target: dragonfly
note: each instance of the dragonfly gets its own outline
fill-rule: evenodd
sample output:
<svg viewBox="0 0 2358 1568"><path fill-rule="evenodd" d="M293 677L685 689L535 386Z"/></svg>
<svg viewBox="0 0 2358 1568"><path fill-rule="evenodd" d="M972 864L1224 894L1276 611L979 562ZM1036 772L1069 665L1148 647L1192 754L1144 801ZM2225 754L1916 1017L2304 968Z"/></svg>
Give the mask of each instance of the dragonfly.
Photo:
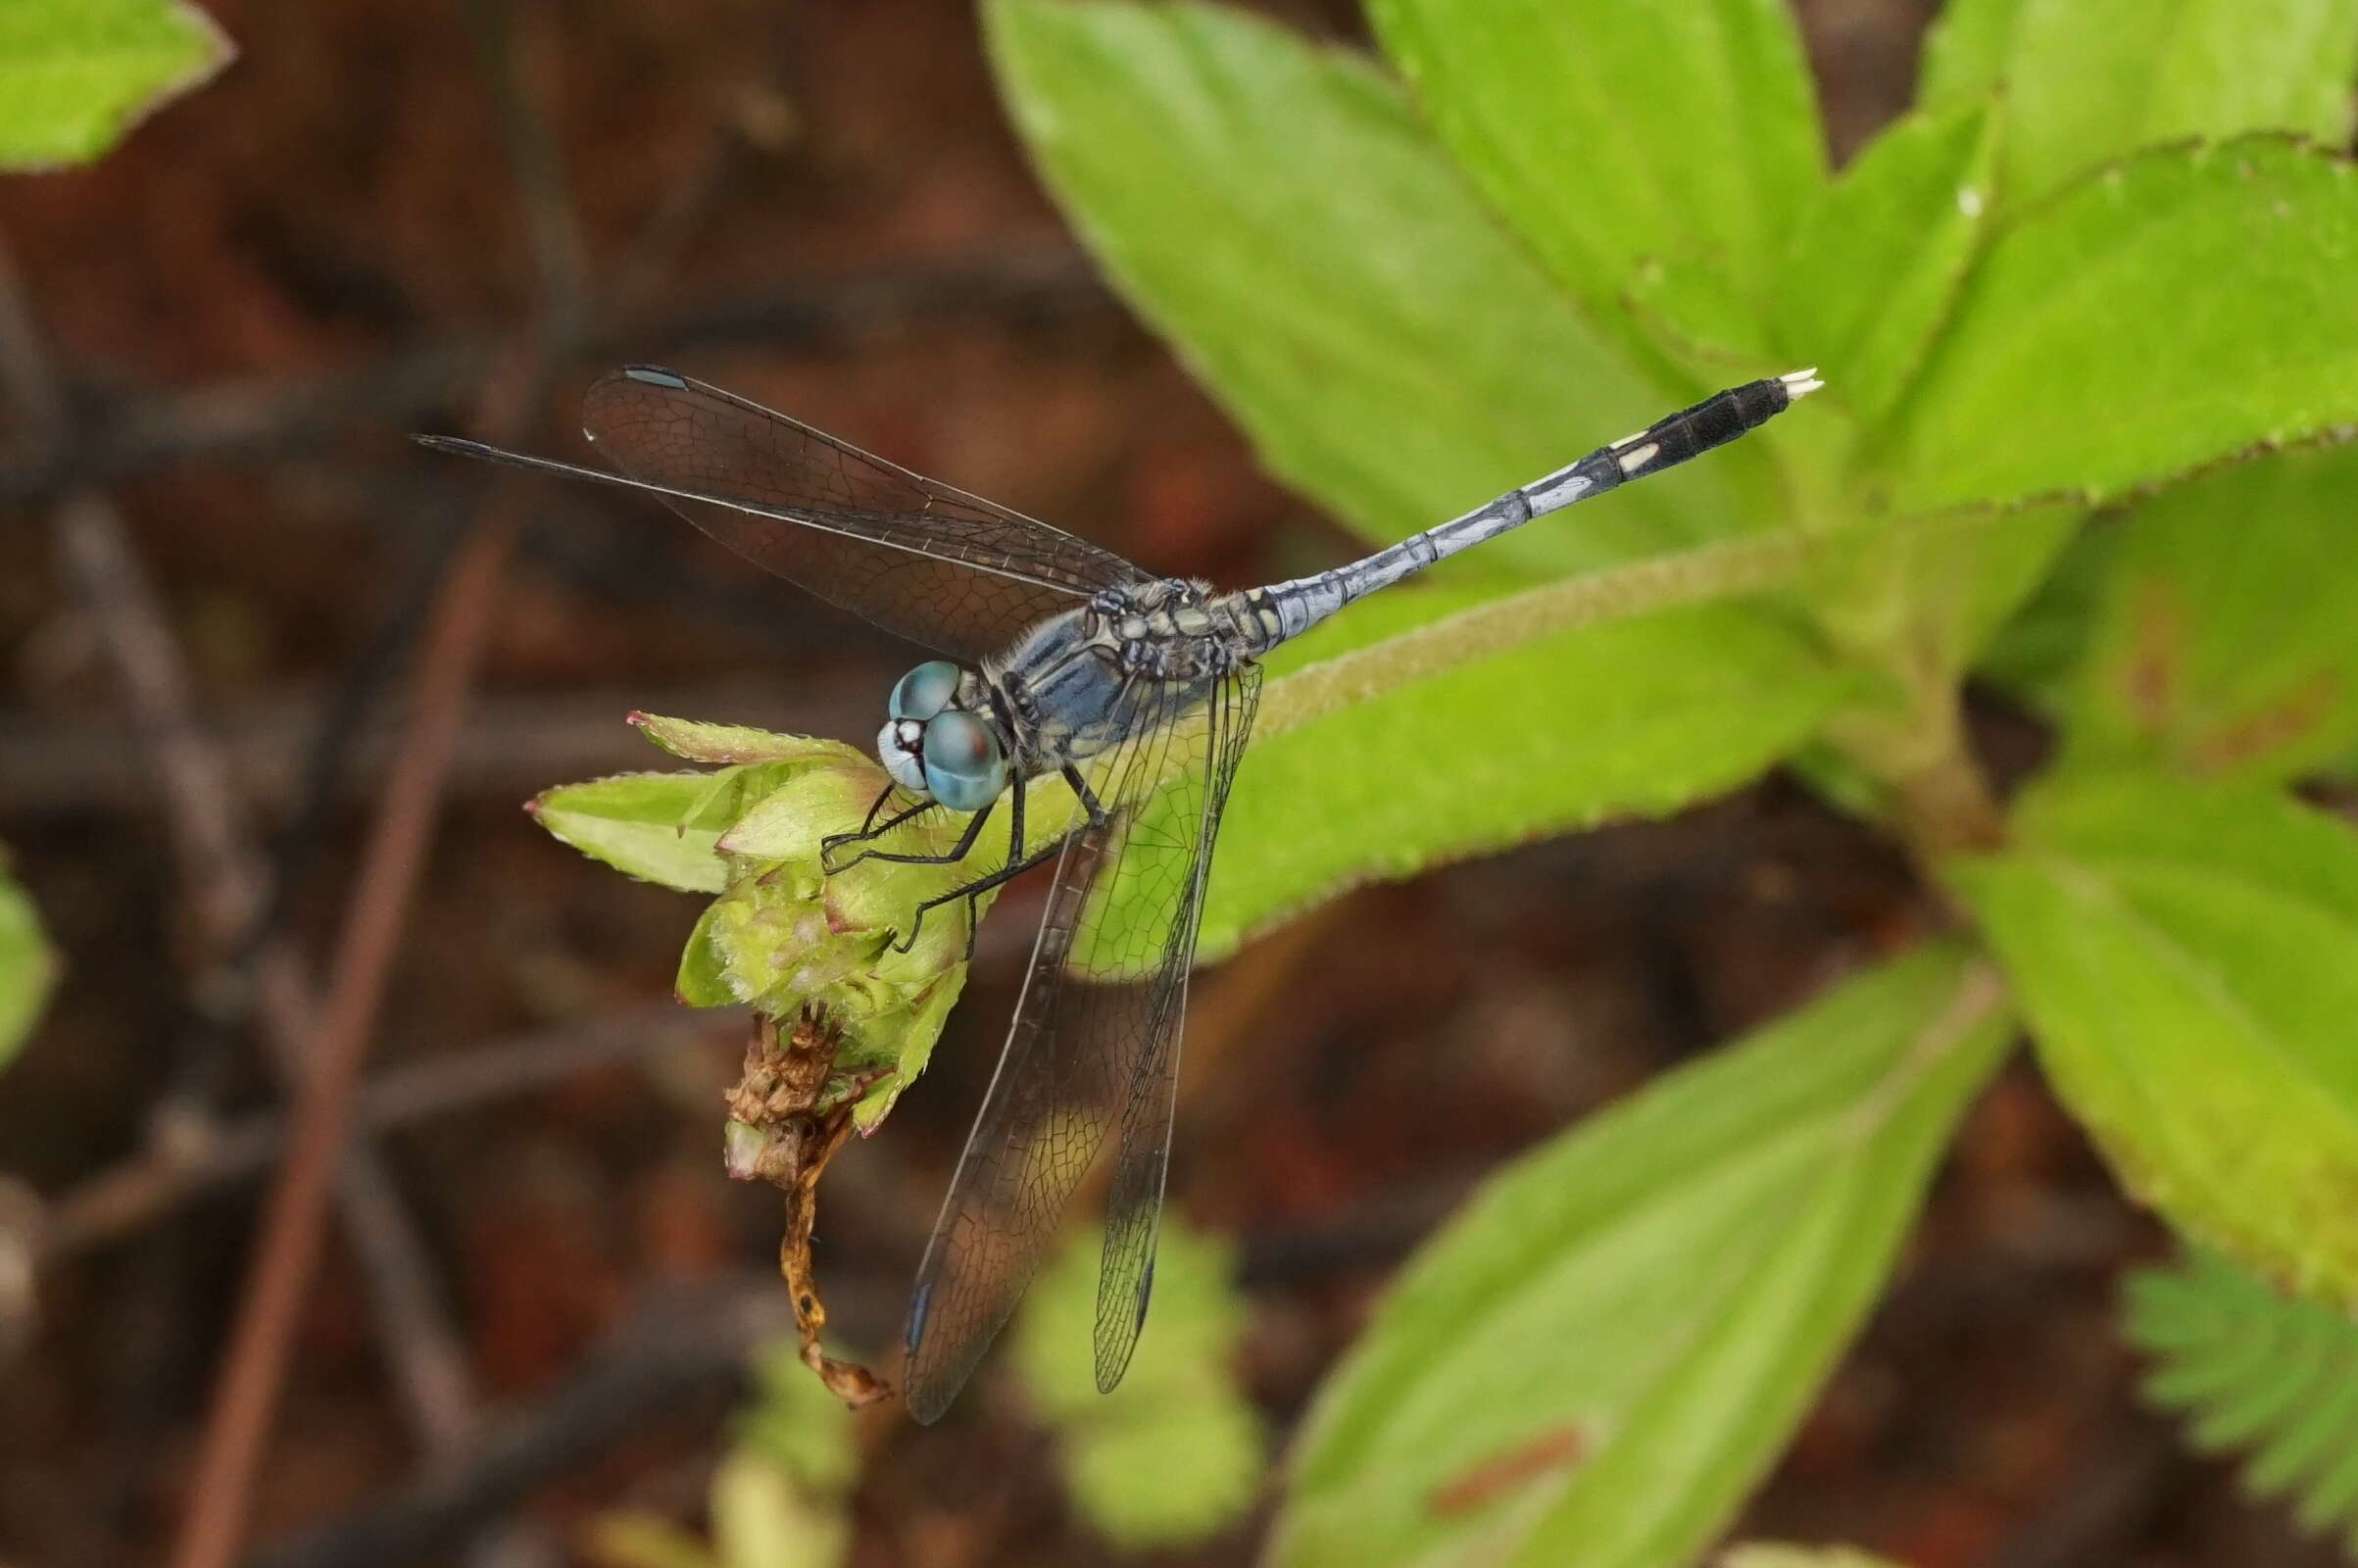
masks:
<svg viewBox="0 0 2358 1568"><path fill-rule="evenodd" d="M1726 389L1473 510L1345 565L1235 593L1151 572L1100 545L885 461L781 414L666 368L635 365L605 374L585 394L584 433L614 472L436 435L418 438L433 449L656 495L705 533L769 571L940 656L915 665L891 689L876 750L890 780L858 832L830 837L821 851L831 876L866 858L949 864L963 859L1004 806L1007 852L995 869L915 907L904 943L936 906L973 900L1044 862L1054 867L1016 1011L918 1270L906 1319L902 1393L913 1418L929 1424L947 1409L1013 1311L1086 1176L1111 1144L1094 1336L1096 1384L1108 1393L1121 1381L1145 1322L1168 1162L1188 979L1220 818L1253 724L1265 654L1363 597L1540 516L1688 461L1744 435L1823 384L1809 369ZM953 847L938 856L881 851L885 836L937 810L965 818ZM1070 787L1053 833L1026 817L1033 795L1052 777ZM1077 943L1116 984L1069 974Z"/></svg>

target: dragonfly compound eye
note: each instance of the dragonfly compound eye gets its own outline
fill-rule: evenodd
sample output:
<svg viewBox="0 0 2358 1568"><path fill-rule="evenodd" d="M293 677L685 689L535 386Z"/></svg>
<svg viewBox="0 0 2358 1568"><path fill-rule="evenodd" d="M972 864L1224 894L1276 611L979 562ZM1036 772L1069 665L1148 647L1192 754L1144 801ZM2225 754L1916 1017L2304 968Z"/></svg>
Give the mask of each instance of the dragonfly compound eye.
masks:
<svg viewBox="0 0 2358 1568"><path fill-rule="evenodd" d="M921 797L929 793L925 782L921 755L923 725L909 720L888 719L878 734L876 755L894 781L905 790Z"/></svg>
<svg viewBox="0 0 2358 1568"><path fill-rule="evenodd" d="M959 670L956 664L943 661L932 661L912 668L894 688L888 703L888 713L895 719L929 720L945 709L956 695L959 682Z"/></svg>
<svg viewBox="0 0 2358 1568"><path fill-rule="evenodd" d="M926 723L922 749L924 777L929 792L943 805L955 810L973 811L990 805L1006 788L1008 776L1007 760L998 740L989 727L971 713L955 710L941 712Z"/></svg>

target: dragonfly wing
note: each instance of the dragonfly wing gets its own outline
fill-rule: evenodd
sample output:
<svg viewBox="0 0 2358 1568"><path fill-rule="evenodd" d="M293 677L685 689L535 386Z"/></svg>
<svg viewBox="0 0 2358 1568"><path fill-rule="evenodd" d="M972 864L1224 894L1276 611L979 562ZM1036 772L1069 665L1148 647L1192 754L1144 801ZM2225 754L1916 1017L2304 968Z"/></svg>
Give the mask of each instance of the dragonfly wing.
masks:
<svg viewBox="0 0 2358 1568"><path fill-rule="evenodd" d="M945 1409L1004 1326L1060 1227L1073 1196L1117 1128L1124 1155L1114 1180L1133 1190L1152 1178L1152 1202L1159 1202L1186 968L1201 908L1202 874L1196 858L1210 847L1204 813L1216 714L1232 715L1230 753L1242 747L1235 686L1226 682L1204 714L1154 710L1168 698L1150 689L1131 716L1136 739L1083 770L1107 816L1101 826L1080 814L1060 858L1027 979L998 1069L961 1157L917 1277L906 1337L905 1396L912 1417L928 1423ZM1085 981L1065 973L1077 937L1129 977L1117 982ZM1153 1220L1132 1198L1122 1255L1152 1246ZM1133 1341L1148 1269L1143 1252L1119 1313ZM1160 807L1145 809L1160 788L1179 789L1193 813L1174 829ZM1126 936L1114 943L1090 927L1117 917Z"/></svg>
<svg viewBox="0 0 2358 1568"><path fill-rule="evenodd" d="M747 559L895 633L971 662L1003 648L1022 630L1107 588L1144 580L1146 574L1114 553L1035 519L911 472L757 404L663 368L632 367L601 377L584 396L584 432L622 473L663 493L667 504L705 532Z"/></svg>
<svg viewBox="0 0 2358 1568"><path fill-rule="evenodd" d="M1123 874L1140 878L1137 888L1116 887L1157 913L1129 930L1120 963L1151 970L1123 1033L1134 1041L1109 1184L1095 1328L1095 1373L1099 1391L1110 1394L1126 1370L1146 1318L1175 1109L1177 1075L1189 979L1217 832L1231 782L1251 732L1262 676L1258 665L1247 665L1219 684L1206 707L1201 754L1169 786L1173 792L1168 810L1158 802L1155 812L1178 836L1167 845L1141 846L1135 833L1125 848Z"/></svg>

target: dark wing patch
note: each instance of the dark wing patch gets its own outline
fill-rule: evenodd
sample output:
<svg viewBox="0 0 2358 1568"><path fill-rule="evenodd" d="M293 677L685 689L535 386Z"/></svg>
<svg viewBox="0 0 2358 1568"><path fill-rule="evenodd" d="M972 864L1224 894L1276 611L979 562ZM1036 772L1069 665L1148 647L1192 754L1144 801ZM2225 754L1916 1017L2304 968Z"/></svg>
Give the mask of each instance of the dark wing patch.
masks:
<svg viewBox="0 0 2358 1568"><path fill-rule="evenodd" d="M912 1417L929 1422L947 1407L1007 1321L1063 1222L1071 1199L1117 1127L1120 1139L1098 1321L1099 1380L1108 1388L1126 1365L1143 1311L1167 1152L1186 978L1201 913L1204 872L1222 798L1250 727L1260 672L1251 666L1221 684L1202 717L1184 712L1168 688L1146 687L1130 719L1138 738L1084 771L1109 818L1106 826L1079 825L1062 853L1022 997L988 1096L967 1142L918 1275L908 1327L904 1389ZM1092 953L1144 980L1106 985L1066 976L1065 964L1083 925L1117 907L1132 921L1118 945L1090 932ZM1190 808L1160 821L1182 823L1175 834L1139 828L1141 808L1158 789L1182 790Z"/></svg>
<svg viewBox="0 0 2358 1568"><path fill-rule="evenodd" d="M1146 574L1110 551L872 456L785 416L667 370L636 367L602 376L584 396L584 433L622 473L663 491L672 509L737 554L897 634L971 662L1000 650L1032 625L1107 588L1144 580Z"/></svg>

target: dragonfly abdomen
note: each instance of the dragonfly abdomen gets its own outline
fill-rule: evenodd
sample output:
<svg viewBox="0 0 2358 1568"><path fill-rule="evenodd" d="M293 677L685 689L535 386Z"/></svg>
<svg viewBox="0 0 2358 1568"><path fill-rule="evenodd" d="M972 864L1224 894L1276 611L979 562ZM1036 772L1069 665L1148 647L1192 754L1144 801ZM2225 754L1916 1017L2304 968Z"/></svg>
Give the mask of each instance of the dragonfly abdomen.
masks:
<svg viewBox="0 0 2358 1568"><path fill-rule="evenodd" d="M1469 512L1360 560L1330 570L1253 591L1263 603L1256 613L1273 620L1278 630L1256 652L1307 629L1355 600L1546 514L1693 459L1746 434L1821 384L1810 369L1750 382L1719 393L1587 455L1568 466Z"/></svg>

